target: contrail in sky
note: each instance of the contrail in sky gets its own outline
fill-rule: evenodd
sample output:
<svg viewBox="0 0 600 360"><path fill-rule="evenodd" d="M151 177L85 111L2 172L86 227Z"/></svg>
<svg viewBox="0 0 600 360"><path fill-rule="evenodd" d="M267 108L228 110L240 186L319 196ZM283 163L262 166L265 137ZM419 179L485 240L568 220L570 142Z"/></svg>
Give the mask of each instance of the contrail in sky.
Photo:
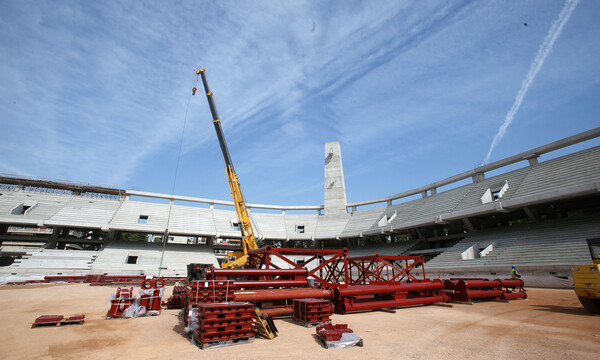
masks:
<svg viewBox="0 0 600 360"><path fill-rule="evenodd" d="M543 64L546 58L551 51L556 40L561 33L565 25L578 4L580 0L567 0L558 18L553 24L539 49L527 75L523 82L514 102L511 108L507 114L504 122L500 127L492 143L485 159L483 163L488 163L492 152L498 143L502 140L507 128L513 120L516 113L519 109L524 98L529 88Z"/></svg>

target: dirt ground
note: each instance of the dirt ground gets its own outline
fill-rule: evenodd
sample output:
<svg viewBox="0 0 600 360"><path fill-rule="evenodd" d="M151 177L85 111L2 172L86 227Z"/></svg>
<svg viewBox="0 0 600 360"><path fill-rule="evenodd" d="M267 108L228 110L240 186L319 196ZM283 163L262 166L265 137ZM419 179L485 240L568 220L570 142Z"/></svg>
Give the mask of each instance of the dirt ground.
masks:
<svg viewBox="0 0 600 360"><path fill-rule="evenodd" d="M290 320L274 320L281 334L274 340L256 339L253 343L201 350L190 343L178 318L178 310L164 310L160 316L131 319L104 319L110 304L105 300L116 291L116 287L96 287L83 284L0 286L0 359L246 359L250 358L289 359L325 358L330 359L441 359L596 359L600 351L600 317L589 314L581 306L572 290L528 289L529 299L507 302L480 302L472 305L454 304L450 307L440 306L428 306L399 309L395 313L375 312L333 316L333 323L347 323L364 341L364 347L337 349L324 349L316 339L314 329L301 326ZM86 314L85 325L30 328L37 316L49 314L73 315ZM171 287L167 287L166 294L171 294Z"/></svg>

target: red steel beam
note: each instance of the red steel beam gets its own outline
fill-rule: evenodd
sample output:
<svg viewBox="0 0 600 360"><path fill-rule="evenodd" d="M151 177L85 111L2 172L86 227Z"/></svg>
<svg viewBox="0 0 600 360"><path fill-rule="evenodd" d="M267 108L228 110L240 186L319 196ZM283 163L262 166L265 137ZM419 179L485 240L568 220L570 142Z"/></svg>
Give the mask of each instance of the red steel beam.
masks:
<svg viewBox="0 0 600 360"><path fill-rule="evenodd" d="M276 252L286 255L304 255L308 254L329 255L341 254L346 255L348 254L348 248L338 249L313 249L291 248L276 248L268 245L265 247L248 251L248 253L252 255L257 254L270 254Z"/></svg>
<svg viewBox="0 0 600 360"><path fill-rule="evenodd" d="M206 270L207 278L211 279L216 277L245 276L251 277L268 276L302 276L306 277L308 270L303 268L295 269L220 269L210 268Z"/></svg>
<svg viewBox="0 0 600 360"><path fill-rule="evenodd" d="M482 298L498 298L502 297L504 293L503 291L498 289L499 290L467 290L466 293L469 299Z"/></svg>
<svg viewBox="0 0 600 360"><path fill-rule="evenodd" d="M308 279L302 280L254 280L256 281L248 280L234 281L233 287L237 288L247 288L270 287L304 287L308 286Z"/></svg>
<svg viewBox="0 0 600 360"><path fill-rule="evenodd" d="M466 287L467 288L485 288L496 287L500 287L501 285L500 281L496 280L463 280Z"/></svg>
<svg viewBox="0 0 600 360"><path fill-rule="evenodd" d="M302 288L297 288L293 289L266 289L246 290L234 291L234 297L235 301L250 302L260 302L299 299L306 298L323 298L330 299L333 295L333 291L330 289Z"/></svg>
<svg viewBox="0 0 600 360"><path fill-rule="evenodd" d="M506 287L522 287L524 284L523 280L519 279L506 279L502 280L496 280L500 282L501 286Z"/></svg>
<svg viewBox="0 0 600 360"><path fill-rule="evenodd" d="M292 316L294 312L292 307L277 307L279 308L261 309L261 313L266 314L273 318Z"/></svg>
<svg viewBox="0 0 600 360"><path fill-rule="evenodd" d="M403 283L395 285L359 285L349 286L345 288L341 287L335 289L336 298L364 295L387 294L391 293L413 291L427 291L443 289L444 285L441 280L435 280L431 282Z"/></svg>
<svg viewBox="0 0 600 360"><path fill-rule="evenodd" d="M438 296L422 297L392 300L374 301L370 301L355 303L342 303L340 311L343 314L350 312L364 311L381 309L382 308L389 308L409 306L431 304L439 302L445 302L449 301L449 297L444 294Z"/></svg>

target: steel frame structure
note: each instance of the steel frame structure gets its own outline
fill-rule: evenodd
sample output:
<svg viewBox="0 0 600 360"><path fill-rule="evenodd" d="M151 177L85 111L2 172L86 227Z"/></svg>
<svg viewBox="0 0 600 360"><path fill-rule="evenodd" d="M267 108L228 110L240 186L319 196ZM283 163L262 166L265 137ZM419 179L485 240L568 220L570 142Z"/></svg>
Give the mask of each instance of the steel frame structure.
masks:
<svg viewBox="0 0 600 360"><path fill-rule="evenodd" d="M425 280L424 260L424 256L387 256L376 254L375 255L352 257L346 257L346 271L347 275L344 283L350 285L360 285L404 282L416 282L420 280L410 274L411 270L419 266L422 270L423 280Z"/></svg>
<svg viewBox="0 0 600 360"><path fill-rule="evenodd" d="M271 257L273 256L280 259L290 265L295 269L302 269L306 268L308 270L307 277L312 278L320 282L322 286L335 286L341 283L345 283L347 276L346 258L348 253L348 248L338 249L306 249L284 248L275 248L269 245L265 247L249 251L249 264L250 268L259 269L280 269L280 267L273 263ZM286 255L299 255L312 256L301 264L299 264L289 259ZM311 264L316 264L316 268L308 269Z"/></svg>

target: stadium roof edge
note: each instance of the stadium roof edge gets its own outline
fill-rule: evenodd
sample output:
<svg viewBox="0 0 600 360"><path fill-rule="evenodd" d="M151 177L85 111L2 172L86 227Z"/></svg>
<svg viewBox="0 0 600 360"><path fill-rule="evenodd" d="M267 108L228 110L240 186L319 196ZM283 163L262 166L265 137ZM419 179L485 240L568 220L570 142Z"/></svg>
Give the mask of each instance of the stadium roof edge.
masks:
<svg viewBox="0 0 600 360"><path fill-rule="evenodd" d="M473 169L427 185L390 196L356 202L346 204L350 208L354 208L361 206L369 205L386 202L391 204L391 201L423 193L447 185L494 170L522 161L533 159L550 152L592 139L600 136L600 126L587 131L543 145L497 161Z"/></svg>

